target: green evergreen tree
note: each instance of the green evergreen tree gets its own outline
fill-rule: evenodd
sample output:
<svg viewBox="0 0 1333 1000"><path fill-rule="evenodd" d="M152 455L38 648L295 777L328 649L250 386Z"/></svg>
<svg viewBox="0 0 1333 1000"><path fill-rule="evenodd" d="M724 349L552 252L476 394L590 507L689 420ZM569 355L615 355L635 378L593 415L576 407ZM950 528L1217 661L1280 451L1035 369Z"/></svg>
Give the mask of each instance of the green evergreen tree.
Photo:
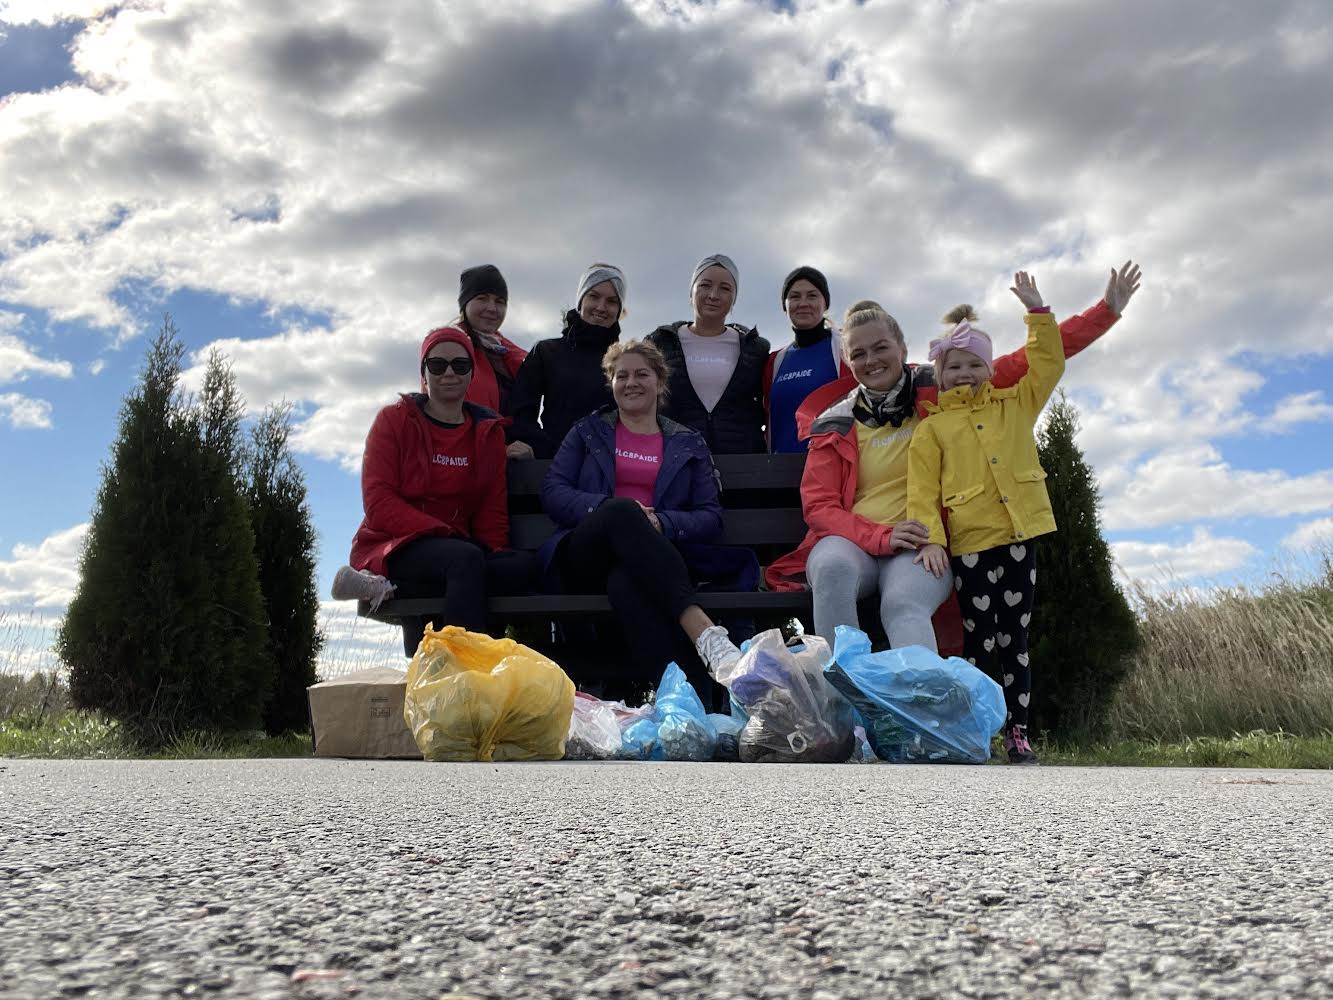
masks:
<svg viewBox="0 0 1333 1000"><path fill-rule="evenodd" d="M124 401L110 461L104 469L81 562L80 582L57 637L57 651L69 668L71 695L77 706L100 709L123 721L142 746L161 746L186 732L203 729L231 730L257 728L271 670L264 644L264 623L248 508L234 478L235 453L225 454L230 425L239 426L239 405L234 384L220 386L212 363L200 406L190 406L179 393L184 348L169 316L149 349L138 385Z"/></svg>
<svg viewBox="0 0 1333 1000"><path fill-rule="evenodd" d="M315 682L316 659L324 639L316 626L319 607L315 579L316 537L308 509L306 485L289 449L291 407L286 405L269 407L253 428L248 456L247 487L261 588L269 621L268 648L275 669L273 692L264 713L265 728L272 734L304 729L308 722L306 688Z"/></svg>
<svg viewBox="0 0 1333 1000"><path fill-rule="evenodd" d="M1079 425L1077 410L1062 391L1050 406L1038 438L1039 454L1059 532L1040 538L1037 553L1038 577L1030 640L1033 671L1032 729L1073 736L1095 733L1101 726L1118 688L1130 668L1130 658L1138 643L1138 623L1114 576L1111 554L1100 529L1100 497L1094 476L1076 442Z"/></svg>

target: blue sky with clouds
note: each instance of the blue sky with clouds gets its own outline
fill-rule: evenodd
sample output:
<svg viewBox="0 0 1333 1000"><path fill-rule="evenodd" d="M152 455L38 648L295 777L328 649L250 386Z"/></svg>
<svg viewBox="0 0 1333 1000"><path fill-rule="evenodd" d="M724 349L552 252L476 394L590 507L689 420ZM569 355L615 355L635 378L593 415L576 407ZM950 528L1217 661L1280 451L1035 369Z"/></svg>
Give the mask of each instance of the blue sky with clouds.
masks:
<svg viewBox="0 0 1333 1000"><path fill-rule="evenodd" d="M1110 267L1132 256L1145 268L1144 288L1118 328L1070 366L1064 383L1084 414L1083 444L1102 481L1108 535L1129 578L1197 583L1253 580L1333 531L1333 325L1333 170L1332 166L1333 11L1318 1L1239 5L1131 0L1114 8L1041 2L651 2L398 3L391 15L367 0L337 0L316 19L229 0L0 0L0 400L0 455L12 484L0 496L0 608L57 618L75 582L78 549L123 397L162 314L170 311L197 363L215 343L228 352L253 411L284 397L298 406L297 446L321 543L320 584L325 592L360 516L356 463L374 410L414 382L415 346L426 329L451 318L458 270L481 260L500 264L512 289L507 333L524 344L554 333L584 263L610 258L629 272L630 333L685 316L689 269L704 252L728 251L743 271L736 317L783 342L778 286L790 266L811 262L830 275L836 314L855 298L876 297L903 321L916 360L945 307L973 300L1003 346L1018 346L1022 324L1004 289L1014 268L1029 268L1061 314L1095 302ZM343 656L381 655L374 627L359 625ZM353 627L331 602L325 611L341 643Z"/></svg>

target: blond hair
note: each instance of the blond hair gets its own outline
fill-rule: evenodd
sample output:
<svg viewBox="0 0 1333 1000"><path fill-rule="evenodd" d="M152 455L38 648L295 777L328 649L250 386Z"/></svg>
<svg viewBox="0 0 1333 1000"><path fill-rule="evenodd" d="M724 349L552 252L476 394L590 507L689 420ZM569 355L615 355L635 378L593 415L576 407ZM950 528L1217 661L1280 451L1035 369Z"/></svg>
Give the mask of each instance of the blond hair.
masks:
<svg viewBox="0 0 1333 1000"><path fill-rule="evenodd" d="M905 355L907 348L905 337L899 324L879 303L869 299L858 301L849 306L845 312L842 324L842 341L844 358L848 348L848 334L854 329L875 323L882 324L899 344Z"/></svg>
<svg viewBox="0 0 1333 1000"><path fill-rule="evenodd" d="M650 342L639 340L613 342L604 354L602 361L602 369L609 386L611 386L617 363L625 354L635 354L643 358L659 379L659 404L665 402L668 394L668 384L670 369L660 349Z"/></svg>

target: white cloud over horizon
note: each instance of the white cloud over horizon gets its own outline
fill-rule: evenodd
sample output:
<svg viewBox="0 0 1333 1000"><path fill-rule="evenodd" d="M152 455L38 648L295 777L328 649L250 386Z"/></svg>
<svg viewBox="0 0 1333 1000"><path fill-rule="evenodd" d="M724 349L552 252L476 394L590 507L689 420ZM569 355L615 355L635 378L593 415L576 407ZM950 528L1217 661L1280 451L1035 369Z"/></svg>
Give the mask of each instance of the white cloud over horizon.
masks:
<svg viewBox="0 0 1333 1000"><path fill-rule="evenodd" d="M688 273L698 256L722 249L741 264L737 318L783 342L778 282L794 264L812 262L829 274L835 315L857 297L876 297L901 319L916 361L947 306L972 300L1003 350L1019 345L1022 313L1007 291L1012 270L1027 267L1062 316L1096 302L1109 269L1132 257L1144 265L1144 286L1119 327L1070 365L1064 382L1083 415L1081 443L1100 477L1107 527L1121 533L1195 529L1194 541L1167 552L1155 541L1123 542L1126 565L1146 567L1162 553L1206 576L1255 556L1229 541L1236 517L1315 517L1333 508L1333 460L1299 468L1235 457L1232 446L1264 433L1277 444L1333 420L1324 391L1283 385L1278 363L1333 364L1333 298L1326 275L1333 251L1333 110L1333 38L1327 4L1300 0L1248 6L1130 0L1117 7L1028 3L809 0L784 13L741 0L701 4L404 0L390 10L366 0L334 0L319 12L225 0L0 2L0 21L87 21L71 50L76 83L0 100L0 300L69 330L56 347L39 340L38 324L0 318L0 380L70 379L72 359L122 347L145 331L133 301L196 290L293 318L270 336L238 332L192 353L197 366L212 345L227 352L252 411L283 398L297 404L296 448L354 473L373 412L415 381L415 348L424 330L452 318L458 271L483 259L499 263L511 283L509 333L523 344L554 333L583 265L608 258L628 270L628 334L685 316ZM0 397L0 422L34 428L61 424L60 410L26 389ZM1226 558L1203 556L1207 542L1221 543Z"/></svg>

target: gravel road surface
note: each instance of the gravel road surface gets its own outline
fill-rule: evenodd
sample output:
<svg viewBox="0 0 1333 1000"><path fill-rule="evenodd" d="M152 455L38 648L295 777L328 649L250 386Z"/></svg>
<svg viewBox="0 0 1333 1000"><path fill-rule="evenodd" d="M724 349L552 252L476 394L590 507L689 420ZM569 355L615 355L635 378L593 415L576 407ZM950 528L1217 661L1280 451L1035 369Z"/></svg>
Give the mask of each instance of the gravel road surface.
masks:
<svg viewBox="0 0 1333 1000"><path fill-rule="evenodd" d="M578 997L749 998L1114 996L1333 997L1333 773L1205 770L642 764L454 765L349 761L67 762L0 760L0 997L497 998Z"/></svg>

